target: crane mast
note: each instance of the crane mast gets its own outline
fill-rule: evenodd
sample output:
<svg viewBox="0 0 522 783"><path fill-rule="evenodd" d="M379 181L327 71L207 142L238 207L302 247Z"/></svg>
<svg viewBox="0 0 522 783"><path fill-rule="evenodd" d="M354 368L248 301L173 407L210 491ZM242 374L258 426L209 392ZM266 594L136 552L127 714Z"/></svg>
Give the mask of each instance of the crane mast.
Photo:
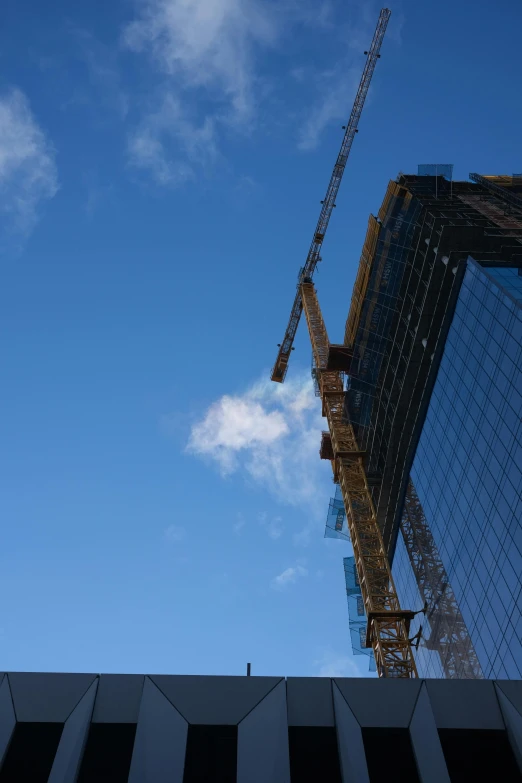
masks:
<svg viewBox="0 0 522 783"><path fill-rule="evenodd" d="M305 263L299 273L298 286L284 338L281 344L275 364L272 370L271 381L284 382L290 355L302 312L303 306L299 285L303 280L312 278L318 262L321 260L320 254L323 242L339 189L355 135L377 61L380 56L380 49L391 13L390 9L381 9L378 21L368 55L351 113L339 152L322 205L319 217Z"/></svg>
<svg viewBox="0 0 522 783"><path fill-rule="evenodd" d="M393 580L364 467L364 454L358 447L352 425L346 418L344 412L345 393L343 371L335 366L334 346L330 344L312 278L338 190L384 35L391 11L382 9L350 119L322 208L305 266L300 271L297 291L285 337L272 372L272 381L284 382L293 341L303 309L307 323L322 404L322 414L327 418L329 433L323 433L322 456L326 453L331 461L334 481L340 485L353 547L357 572L368 621L366 643L368 647L373 647L378 672L381 677L409 678L418 676L409 635L409 627L415 613L401 608Z"/></svg>

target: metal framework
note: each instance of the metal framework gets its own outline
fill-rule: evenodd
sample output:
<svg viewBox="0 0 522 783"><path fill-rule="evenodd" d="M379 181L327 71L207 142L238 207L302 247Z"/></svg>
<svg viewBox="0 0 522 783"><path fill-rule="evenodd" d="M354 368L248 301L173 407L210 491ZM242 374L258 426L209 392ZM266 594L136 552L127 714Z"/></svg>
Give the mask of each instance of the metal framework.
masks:
<svg viewBox="0 0 522 783"><path fill-rule="evenodd" d="M522 197L514 193L499 185L496 181L501 180L503 177L495 176L485 176L474 173L469 173L469 179L481 185L488 190L499 196L504 200L519 208L522 208ZM513 178L505 178L509 180Z"/></svg>
<svg viewBox="0 0 522 783"><path fill-rule="evenodd" d="M286 374L290 354L301 316L303 305L299 285L306 280L311 280L320 257L322 245L333 209L336 205L336 199L358 125L375 68L386 29L391 13L390 9L381 9L378 21L356 96L337 159L331 176L326 195L323 201L319 218L305 264L299 272L298 286L286 332L271 374L272 381L283 382Z"/></svg>
<svg viewBox="0 0 522 783"><path fill-rule="evenodd" d="M409 634L409 625L415 613L401 610L369 488L363 464L364 453L359 450L352 426L343 415L345 394L342 372L326 370L329 342L314 285L307 282L301 284L299 290L312 343L317 377L321 394L323 415L327 418L332 447L332 465L335 483L340 483L362 596L368 619L366 646L373 647L378 674L383 677L408 678L417 676Z"/></svg>
<svg viewBox="0 0 522 783"><path fill-rule="evenodd" d="M500 228L514 230L511 234L503 232L503 236L511 236L517 238L521 238L520 232L522 228L522 207L516 211L512 208L506 209L506 206L501 204L496 193L492 196L485 196L471 193L473 194L460 194L458 199L479 212Z"/></svg>
<svg viewBox="0 0 522 783"><path fill-rule="evenodd" d="M446 678L483 678L482 670L458 604L414 486L410 478L407 490L403 514L400 527L412 568L415 575L420 594L427 606L427 617L430 622L431 630L430 637L424 643L426 647L439 653Z"/></svg>

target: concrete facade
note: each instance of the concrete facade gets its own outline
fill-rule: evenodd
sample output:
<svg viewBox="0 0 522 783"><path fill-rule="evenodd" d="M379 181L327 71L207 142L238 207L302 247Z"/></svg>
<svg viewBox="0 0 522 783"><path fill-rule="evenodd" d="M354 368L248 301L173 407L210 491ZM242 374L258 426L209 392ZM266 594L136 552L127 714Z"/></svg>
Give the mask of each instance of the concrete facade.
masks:
<svg viewBox="0 0 522 783"><path fill-rule="evenodd" d="M400 743L400 776L391 780L443 783L468 779L452 768L455 763L451 744L466 736L459 763L487 763L493 754L497 770L506 765L503 781L522 779L522 681L383 680L346 678L308 678L10 673L0 676L0 782L26 779L56 783L127 780L131 783L187 783L207 779L245 783L294 783L315 779L309 765L319 764L323 783L366 783L380 779L377 768L388 743ZM480 760L481 747L486 748L484 762Z"/></svg>

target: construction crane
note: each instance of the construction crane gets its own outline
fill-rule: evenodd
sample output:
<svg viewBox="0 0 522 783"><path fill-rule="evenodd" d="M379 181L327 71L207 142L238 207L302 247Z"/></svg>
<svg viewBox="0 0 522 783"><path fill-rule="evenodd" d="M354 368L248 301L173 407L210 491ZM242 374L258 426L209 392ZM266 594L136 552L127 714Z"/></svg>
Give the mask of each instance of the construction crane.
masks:
<svg viewBox="0 0 522 783"><path fill-rule="evenodd" d="M312 347L316 378L322 403L322 413L327 419L329 431L323 433L320 456L331 461L335 482L340 484L354 553L358 577L368 620L365 646L373 647L378 674L383 677L409 678L418 676L409 637L409 627L415 612L401 610L367 480L363 462L364 452L359 450L352 426L344 414L344 373L349 371L350 350L344 346L330 344L312 278L320 256L321 248L365 100L391 12L382 8L378 21L350 118L322 207L305 265L299 273L297 292L285 336L272 372L272 381L283 382L301 314L304 309Z"/></svg>
<svg viewBox="0 0 522 783"><path fill-rule="evenodd" d="M367 58L348 124L344 126L345 132L339 153L331 177L325 198L320 202L322 206L305 264L299 271L297 291L283 342L279 345L280 349L270 379L276 382L284 382L290 355L303 308L300 285L306 279L311 280L317 265L321 258L320 253L331 215L336 205L336 199L355 135L358 131L358 125L377 61L380 57L380 49L391 13L390 9L381 9L377 25L369 51L365 52Z"/></svg>

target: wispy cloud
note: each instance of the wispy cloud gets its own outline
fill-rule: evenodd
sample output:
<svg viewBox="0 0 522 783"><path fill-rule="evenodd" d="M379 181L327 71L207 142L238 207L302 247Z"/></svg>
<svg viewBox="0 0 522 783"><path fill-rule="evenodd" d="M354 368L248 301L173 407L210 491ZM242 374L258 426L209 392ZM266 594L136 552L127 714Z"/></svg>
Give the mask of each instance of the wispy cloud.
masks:
<svg viewBox="0 0 522 783"><path fill-rule="evenodd" d="M324 129L331 123L345 120L358 82L363 60L362 49L368 46L375 17L361 0L356 0L349 11L350 21L339 25L335 5L331 0L280 0L135 0L135 15L123 28L121 39L123 48L133 53L152 69L153 76L146 103L140 107L141 119L129 136L128 154L131 165L151 174L157 185L179 186L207 170L209 161L215 160L222 134L232 130L250 134L255 130L261 104L277 95L274 106L286 106L280 78L277 83L267 63L267 55L301 28L312 28L329 36L333 62L328 71L310 66L308 49L305 64L297 62L290 74L302 85L304 105L297 142L300 149L309 150L316 146ZM263 123L295 122L295 105L272 118L264 103ZM360 54L354 69L353 52ZM336 48L343 53L340 58L335 53Z"/></svg>
<svg viewBox="0 0 522 783"><path fill-rule="evenodd" d="M185 537L186 533L185 529L181 526L175 525L174 524L167 527L164 532L164 535L167 540L171 542L178 542L182 541Z"/></svg>
<svg viewBox="0 0 522 783"><path fill-rule="evenodd" d="M309 94L309 102L304 120L300 125L298 137L298 147L303 151L313 150L317 146L326 128L334 123L345 124L348 119L360 80L365 62L364 51L368 49L373 36L378 15L378 6L365 0L353 0L343 18L335 20L336 36L329 32L332 55L331 66L322 70L296 64L291 74L296 81L306 84ZM400 30L404 18L401 14L400 26L394 16L386 37L400 44ZM333 8L328 5L323 14L328 27L332 28L333 16ZM371 89L367 101L371 101ZM336 58L334 50L339 53Z"/></svg>
<svg viewBox="0 0 522 783"><path fill-rule="evenodd" d="M195 168L207 167L216 160L217 152L215 137L214 121L207 116L199 126L190 117L178 97L165 92L154 110L146 113L141 122L129 135L127 151L129 162L135 168L148 171L159 185L177 186L183 184L195 176Z"/></svg>
<svg viewBox="0 0 522 783"><path fill-rule="evenodd" d="M87 70L88 86L82 101L88 103L92 109L102 105L104 111L103 116L115 112L122 120L126 118L130 107L130 95L123 85L122 70L118 58L118 48L105 44L95 37L90 31L74 27L71 32L75 45L76 56L84 63ZM103 115L98 112L98 119Z"/></svg>
<svg viewBox="0 0 522 783"><path fill-rule="evenodd" d="M327 127L335 121L340 123L347 120L360 78L361 68L352 67L345 71L344 68L311 75L319 97L313 110L308 113L306 119L301 126L298 141L298 147L303 151L314 149L318 144L321 136Z"/></svg>
<svg viewBox="0 0 522 783"><path fill-rule="evenodd" d="M317 671L317 675L321 677L355 677L368 676L368 658L365 656L361 656L361 663L360 667L352 656L327 649L322 654L314 663Z"/></svg>
<svg viewBox="0 0 522 783"><path fill-rule="evenodd" d="M308 576L308 570L302 565L298 564L287 568L280 574L273 579L270 584L271 588L277 590L282 590L289 585L293 584L300 578Z"/></svg>
<svg viewBox="0 0 522 783"><path fill-rule="evenodd" d="M130 135L128 152L131 165L149 171L158 184L176 186L184 183L215 160L217 126L231 126L245 130L254 113L259 91L255 87L258 80L255 65L257 51L273 45L278 33L276 6L260 0L138 0L136 18L124 27L122 38L124 47L146 58L155 68L160 80L138 126Z"/></svg>
<svg viewBox="0 0 522 783"><path fill-rule="evenodd" d="M256 47L274 44L278 29L274 4L257 0L139 0L137 18L126 26L123 33L124 44L133 51L145 54L154 60L160 70L171 78L178 88L187 89L202 88L211 92L212 100L220 102L231 114L231 119L242 122L246 121L251 114L255 100L253 86L255 81L254 62Z"/></svg>
<svg viewBox="0 0 522 783"><path fill-rule="evenodd" d="M271 517L265 512L258 513L258 519L261 525L266 531L268 535L271 539L276 540L280 538L283 532L284 528L281 517L279 516Z"/></svg>
<svg viewBox="0 0 522 783"><path fill-rule="evenodd" d="M30 234L38 220L40 203L54 197L58 190L58 182L54 149L32 114L28 100L21 90L14 88L0 96L0 191L2 226L2 233L15 237L19 241L24 240Z"/></svg>
<svg viewBox="0 0 522 783"><path fill-rule="evenodd" d="M262 381L256 384L241 395L224 395L211 405L192 429L187 447L188 452L212 460L224 476L240 471L250 480L267 489L280 501L305 508L309 514L321 513L325 493L320 482L328 479L327 469L321 465L318 454L322 425L321 415L310 378L302 377L280 385Z"/></svg>
<svg viewBox="0 0 522 783"><path fill-rule="evenodd" d="M238 512L236 521L233 526L233 529L236 534L239 534L241 530L242 530L246 523L244 517L242 513Z"/></svg>
<svg viewBox="0 0 522 783"><path fill-rule="evenodd" d="M115 201L115 188L112 182L105 184L101 178L98 170L94 169L89 169L85 174L83 178L83 183L85 188L86 194L84 209L88 219L92 219L95 214L99 212L102 208L113 205Z"/></svg>

